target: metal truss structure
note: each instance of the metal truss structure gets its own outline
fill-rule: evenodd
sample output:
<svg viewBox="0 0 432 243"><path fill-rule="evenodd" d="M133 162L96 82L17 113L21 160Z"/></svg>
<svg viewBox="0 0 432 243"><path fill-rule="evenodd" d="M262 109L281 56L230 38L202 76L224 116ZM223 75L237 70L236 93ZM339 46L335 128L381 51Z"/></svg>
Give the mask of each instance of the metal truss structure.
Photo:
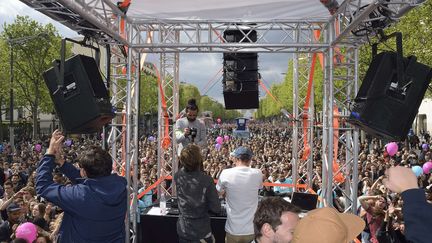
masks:
<svg viewBox="0 0 432 243"><path fill-rule="evenodd" d="M110 59L112 75L110 79L111 103L115 110L116 115L109 127L105 128L104 134L109 134L106 140L109 148L109 151L114 161L113 170L127 178L128 195L133 195L132 198L128 197L127 202L132 208L126 216L126 221L131 223L131 225L127 224L126 229L126 237L134 240L137 230L138 215L136 210L137 206L138 176L139 169L138 164L139 145L138 136L139 92L139 74L138 69L139 57L139 53L133 52L131 48L128 49L128 55L126 59L119 47L113 44Z"/></svg>
<svg viewBox="0 0 432 243"><path fill-rule="evenodd" d="M307 108L303 105L306 103L310 71L312 64L312 53L302 54L295 53L293 57L293 114L292 155L292 176L293 182L304 184L307 184L310 189L312 187L313 171L313 151L314 147L313 140L314 107L313 96L313 85L310 104ZM303 158L303 153L310 148L307 158Z"/></svg>
<svg viewBox="0 0 432 243"><path fill-rule="evenodd" d="M304 98L299 95L304 85L306 74L299 72L304 53L324 53L325 66L324 83L322 147L323 169L323 182L321 195L331 206L333 189L340 188L348 200L345 206L347 211L356 212L357 184L358 131L342 121L347 114L349 102L357 91L358 73L358 46L366 42L367 36L374 35L377 30L385 28L393 23L406 12L424 0L370 0L366 6L362 0L346 0L341 3L337 11L332 17L324 19L303 19L244 22L240 21L184 20L133 18L126 15L110 0L20 0L29 6L60 22L81 34L95 38L102 44L110 44L115 47L128 46L127 58L114 55L111 62L113 75L111 90L114 104L118 114L111 127L109 144L114 160L120 163L120 169L124 166L130 192L134 195L127 219L133 224L126 224L127 236L135 240L137 218L136 211L138 136L138 118L139 72L133 73L132 63L138 64L139 53L161 53L161 80L168 106L163 110L159 102L159 119L169 118L169 135L171 139L171 147L164 152L159 144L159 170L166 175L173 172L176 167L176 159L175 140L172 125L178 112L178 77L179 53L196 52L280 52L295 53L294 92L295 104L293 114L299 118L306 112L312 115L313 109L306 111L298 107ZM295 127L293 155L294 162L293 180L301 179L310 183L312 168L312 159L299 163L298 158L303 149L301 143L306 135L312 141L312 124L304 135L297 120ZM249 31L256 30L259 36L256 43L243 42L235 43L225 41L222 34L226 29L238 29L244 32L244 41L248 38ZM340 130L344 130L344 135L336 138L342 146L341 153L334 156L333 105L337 105L340 111ZM334 183L332 162L336 158L345 178L344 183ZM341 62L334 62L335 51L338 47L344 58ZM312 30L320 30L324 37L317 40L313 38ZM120 74L118 68L128 62L127 75ZM299 178L297 173L307 166L307 176ZM159 141L163 136L162 132L167 128L159 122ZM174 160L166 159L165 153L173 156ZM126 78L126 86L119 85ZM310 54L306 54L307 59L310 60Z"/></svg>
<svg viewBox="0 0 432 243"><path fill-rule="evenodd" d="M345 211L349 211L353 213L357 213L358 166L359 131L346 122L350 112L349 109L350 102L354 99L358 89L358 48L355 44L354 46L346 46L343 54L335 59L333 53L333 46L325 57L326 68L324 77L323 122L322 153L323 162L322 171L322 177L323 183L321 195L328 205L333 205L333 197L336 192L341 192L345 199Z"/></svg>
<svg viewBox="0 0 432 243"><path fill-rule="evenodd" d="M158 120L160 121L158 124L158 176L165 176L174 175L178 168L177 151L177 144L175 136L175 123L176 117L179 112L179 53L160 53L161 81L161 87L163 93L159 92L159 99ZM174 31L167 31L163 33L165 40L170 41L174 43L177 42L179 37L178 32ZM162 186L159 187L159 191L163 191L168 194L176 195L174 181L173 179L170 187ZM163 140L168 133L170 141L169 148L165 148L162 145ZM162 95L165 95L165 104L162 104ZM166 120L169 122L162 122Z"/></svg>

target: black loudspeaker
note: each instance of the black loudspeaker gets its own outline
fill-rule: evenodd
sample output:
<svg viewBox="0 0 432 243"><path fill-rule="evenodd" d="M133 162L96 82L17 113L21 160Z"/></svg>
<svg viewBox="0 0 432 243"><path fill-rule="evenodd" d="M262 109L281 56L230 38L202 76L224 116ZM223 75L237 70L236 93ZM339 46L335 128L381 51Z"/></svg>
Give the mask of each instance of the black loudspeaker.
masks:
<svg viewBox="0 0 432 243"><path fill-rule="evenodd" d="M68 133L75 133L80 134L97 132L101 130L103 126L110 122L114 116L113 108L109 100L109 95L101 76L94 58L82 55L75 55L64 62L64 84L63 88L58 88L58 80L57 71L58 67L54 67L44 72L43 77L48 88L56 110L64 129Z"/></svg>
<svg viewBox="0 0 432 243"><path fill-rule="evenodd" d="M259 107L258 93L258 81L259 77L258 68L258 57L257 53L243 53L224 53L223 58L223 92L226 109L250 109ZM227 42L241 42L239 43L248 42L256 42L257 36L255 29L251 31L247 30L242 31L238 30L226 30L224 33L224 37Z"/></svg>
<svg viewBox="0 0 432 243"><path fill-rule="evenodd" d="M231 92L223 92L224 97L225 107L227 109L255 109L259 107L258 92L259 91L244 91L239 93Z"/></svg>
<svg viewBox="0 0 432 243"><path fill-rule="evenodd" d="M371 135L380 138L392 140L404 140L406 137L419 108L421 102L427 89L432 77L432 73L431 68L423 64L417 62L415 57L403 58L403 68L401 81L398 82L397 67L397 54L394 52L382 52L375 56L372 61L357 95L354 102L349 120L350 123L364 130Z"/></svg>

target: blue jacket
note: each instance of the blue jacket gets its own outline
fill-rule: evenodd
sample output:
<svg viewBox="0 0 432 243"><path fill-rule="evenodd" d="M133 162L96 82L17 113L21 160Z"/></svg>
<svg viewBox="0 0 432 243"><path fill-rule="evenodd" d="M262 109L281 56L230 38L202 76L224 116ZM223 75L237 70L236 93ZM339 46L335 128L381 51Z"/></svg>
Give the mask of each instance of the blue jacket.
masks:
<svg viewBox="0 0 432 243"><path fill-rule="evenodd" d="M431 242L432 218L432 205L426 201L425 192L423 189L411 189L405 191L401 193L403 200L403 216L405 223L405 235L407 239L411 242L416 243L429 243Z"/></svg>
<svg viewBox="0 0 432 243"><path fill-rule="evenodd" d="M42 159L37 170L36 185L37 194L63 209L64 215L59 234L59 242L74 243L94 243L98 242L111 243L125 243L125 217L127 209L127 184L126 179L114 174L105 177L82 179L81 180L79 170L69 163L65 163L60 169L72 182L73 185L67 186L59 184L53 182L52 172L56 165L54 162L54 157L50 155L45 155Z"/></svg>

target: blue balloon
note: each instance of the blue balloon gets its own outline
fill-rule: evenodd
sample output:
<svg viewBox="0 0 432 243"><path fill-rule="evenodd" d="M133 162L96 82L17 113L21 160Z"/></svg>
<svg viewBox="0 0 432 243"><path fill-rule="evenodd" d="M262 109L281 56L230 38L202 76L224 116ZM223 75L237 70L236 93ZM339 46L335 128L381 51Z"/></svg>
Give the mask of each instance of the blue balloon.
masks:
<svg viewBox="0 0 432 243"><path fill-rule="evenodd" d="M423 170L422 167L418 166L414 166L413 165L412 170L416 176L417 177L421 176L423 174Z"/></svg>
<svg viewBox="0 0 432 243"><path fill-rule="evenodd" d="M71 139L67 139L64 143L66 146L70 147L72 144L72 140Z"/></svg>

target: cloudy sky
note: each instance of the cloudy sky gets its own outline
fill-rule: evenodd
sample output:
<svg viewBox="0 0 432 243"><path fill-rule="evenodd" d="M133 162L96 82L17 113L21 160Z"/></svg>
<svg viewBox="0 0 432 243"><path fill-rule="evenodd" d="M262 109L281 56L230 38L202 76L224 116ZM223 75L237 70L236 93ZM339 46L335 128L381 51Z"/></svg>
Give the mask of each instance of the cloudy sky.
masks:
<svg viewBox="0 0 432 243"><path fill-rule="evenodd" d="M217 83L210 89L206 88L209 82L217 73L222 67L222 53L204 53L198 54L192 53L190 54L180 54L180 81L196 85L202 94L207 90L206 94L223 103L222 86L220 73L217 77ZM52 23L64 37L74 38L78 36L76 32L40 13L28 7L18 0L10 0L8 1L2 0L0 4L0 27L4 24L13 22L17 15L27 15L31 18L43 24ZM271 53L259 53L259 71L263 79L268 86L274 83L279 83L283 81L284 75L287 69L290 54L284 53L275 54ZM157 60L158 55L154 54L148 57L151 60ZM266 95L264 91L260 89L260 97Z"/></svg>

